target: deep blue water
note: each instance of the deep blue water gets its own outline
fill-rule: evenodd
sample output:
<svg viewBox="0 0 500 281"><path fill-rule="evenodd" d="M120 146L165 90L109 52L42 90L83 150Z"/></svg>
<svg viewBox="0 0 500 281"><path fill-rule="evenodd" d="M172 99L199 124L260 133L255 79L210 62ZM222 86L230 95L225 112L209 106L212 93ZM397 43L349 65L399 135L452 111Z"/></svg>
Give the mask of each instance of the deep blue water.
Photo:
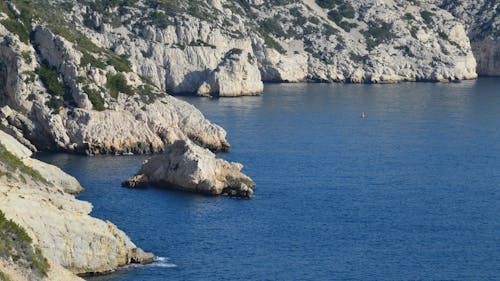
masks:
<svg viewBox="0 0 500 281"><path fill-rule="evenodd" d="M90 280L371 280L500 280L500 79L482 79L455 84L409 83L390 85L299 84L267 84L263 97L250 97L217 99L182 97L198 107L210 119L227 129L232 151L222 157L245 164L245 172L257 182L255 197L251 200L208 197L154 188L132 190L120 187L120 182L135 173L145 156L123 157L87 157L59 154L41 154L39 158L56 164L79 179L86 190L79 198L94 203L94 216L111 220L127 233L139 247L168 259L149 266L130 267L111 275ZM360 118L361 112L367 113L364 120Z"/></svg>

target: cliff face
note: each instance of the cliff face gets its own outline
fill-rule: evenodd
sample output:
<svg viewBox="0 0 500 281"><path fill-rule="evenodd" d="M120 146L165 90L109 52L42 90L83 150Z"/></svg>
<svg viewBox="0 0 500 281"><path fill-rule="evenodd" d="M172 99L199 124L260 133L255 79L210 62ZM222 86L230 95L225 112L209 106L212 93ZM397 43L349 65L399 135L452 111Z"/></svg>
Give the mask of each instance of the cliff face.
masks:
<svg viewBox="0 0 500 281"><path fill-rule="evenodd" d="M186 1L138 1L131 5L129 1L115 1L113 5L102 1L77 5L70 11L86 25L80 28L85 34L121 54L128 56L134 69L164 90L174 93L197 93L205 95L229 95L254 94L262 91L262 81L307 81L390 82L424 80L434 81L476 78L476 64L463 25L448 12L431 3L398 0L386 1L315 0L290 1L226 1L215 0L203 2ZM237 66L220 75L220 66L225 64L229 55ZM226 77L228 87L221 87L217 79L212 79L219 72L219 77Z"/></svg>
<svg viewBox="0 0 500 281"><path fill-rule="evenodd" d="M235 96L260 94L263 90L263 81L291 82L306 81L330 81L364 83L389 83L401 81L445 81L476 78L476 54L480 73L494 75L498 69L497 27L498 5L493 1L480 1L476 4L439 0L418 1L388 0L368 1L338 0L264 1L258 0L162 1L156 0L126 1L13 0L0 2L0 86L0 126L31 149L47 149L89 154L134 152L139 153L157 152L177 140L189 140L212 150L227 150L226 131L211 123L195 108L166 94L194 93L204 96ZM473 38L474 54L467 34Z"/></svg>
<svg viewBox="0 0 500 281"><path fill-rule="evenodd" d="M76 180L55 167L30 158L31 152L6 133L0 131L0 209L6 220L12 220L21 230L10 231L18 234L15 241L30 241L33 245L32 255L29 247L10 243L4 245L0 242L0 270L15 280L81 280L73 274L92 273L102 273L114 270L118 267L131 263L139 263L152 261L152 255L145 253L134 245L126 235L109 221L102 221L89 216L93 206L89 203L75 199L72 193L83 190ZM30 266L23 265L28 258L18 258L20 249L24 249L25 255L36 261ZM0 235L10 229L0 220Z"/></svg>
<svg viewBox="0 0 500 281"><path fill-rule="evenodd" d="M477 71L479 75L490 76L500 76L500 2L489 0L467 1L460 1L442 0L437 2L441 7L448 10L458 19L462 20L466 26L469 37L471 41L472 48L478 64Z"/></svg>
<svg viewBox="0 0 500 281"><path fill-rule="evenodd" d="M138 153L157 152L163 150L164 145L180 139L190 139L202 146L215 150L226 150L230 147L225 138L226 132L218 126L211 123L193 106L169 96L145 78L132 71L129 60L95 44L86 37L73 29L71 33L59 30L63 27L45 27L31 24L35 17L29 13L36 13L40 7L50 10L50 6L23 7L19 13L14 6L1 2L0 6L5 12L0 14L0 44L0 81L2 85L0 89L0 126L32 149L58 150L88 154L133 152ZM56 30L68 38L55 34ZM25 16L30 17L29 21L21 19ZM22 34L29 34L24 39Z"/></svg>

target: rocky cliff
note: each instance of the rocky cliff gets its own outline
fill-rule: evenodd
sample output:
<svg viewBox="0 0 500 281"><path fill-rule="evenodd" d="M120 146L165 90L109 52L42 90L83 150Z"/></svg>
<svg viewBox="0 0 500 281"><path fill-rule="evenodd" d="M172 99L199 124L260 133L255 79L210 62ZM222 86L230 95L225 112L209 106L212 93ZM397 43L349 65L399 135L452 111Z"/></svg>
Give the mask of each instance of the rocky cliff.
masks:
<svg viewBox="0 0 500 281"><path fill-rule="evenodd" d="M134 152L145 153L162 151L165 145L180 140L190 140L213 151L229 149L223 129L205 119L195 108L166 94L197 94L203 96L235 96L261 94L264 82L330 81L362 83L390 83L402 81L446 81L476 78L476 57L479 62L479 73L494 75L498 69L497 32L498 2L484 0L474 3L439 0L414 1L396 0L300 0L216 0L204 1L170 0L111 1L97 0L70 1L66 0L14 0L0 2L0 86L0 126L31 149L47 149L89 154ZM472 48L468 35L473 39Z"/></svg>
<svg viewBox="0 0 500 281"><path fill-rule="evenodd" d="M226 132L218 126L211 123L193 106L169 96L149 79L138 74L124 54L119 55L111 50L97 38L90 39L75 27L63 25L67 17L61 15L62 3L36 1L2 2L0 4L0 86L0 126L31 149L56 150L71 152L93 154L108 153L119 154L127 152L146 153L162 151L165 145L180 139L189 139L202 146L215 150L226 150L230 147L225 138ZM220 65L220 71L225 72L246 67L239 63L229 63ZM226 82L215 73L212 79L215 84L208 86L223 88ZM234 61L234 56L228 56L227 60Z"/></svg>
<svg viewBox="0 0 500 281"><path fill-rule="evenodd" d="M262 91L262 81L336 81L361 82L434 81L476 78L476 63L463 24L448 12L430 2L396 0L376 1L323 0L237 1L223 0L201 1L178 1L82 1L69 9L67 13L83 23L77 27L90 38L121 55L129 57L132 68L161 88L175 94L186 93L226 96L258 93Z"/></svg>
<svg viewBox="0 0 500 281"><path fill-rule="evenodd" d="M0 271L12 280L81 280L74 274L99 273L108 272L126 264L152 262L153 256L144 252L133 244L125 234L109 221L103 221L89 216L93 206L89 203L75 199L72 194L83 190L77 181L57 168L31 158L31 151L22 145L9 135L0 130L0 237Z"/></svg>
<svg viewBox="0 0 500 281"><path fill-rule="evenodd" d="M479 75L490 76L500 76L500 1L494 0L461 1L443 0L439 0L438 5L443 8L448 10L465 24L471 43L473 51L477 61L477 71Z"/></svg>

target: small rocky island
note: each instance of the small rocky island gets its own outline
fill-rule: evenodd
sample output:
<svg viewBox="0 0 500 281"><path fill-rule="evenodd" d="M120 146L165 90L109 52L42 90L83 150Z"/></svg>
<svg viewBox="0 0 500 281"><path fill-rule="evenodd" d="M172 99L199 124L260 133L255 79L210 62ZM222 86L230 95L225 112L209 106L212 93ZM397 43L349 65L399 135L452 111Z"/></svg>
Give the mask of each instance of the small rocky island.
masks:
<svg viewBox="0 0 500 281"><path fill-rule="evenodd" d="M239 163L231 163L221 159L217 159L215 154L209 150L196 145L188 140L178 140L174 144L167 146L165 153L154 157L145 162L137 174L133 177L123 182L123 185L127 187L138 187L150 185L165 187L169 187L181 190L211 195L225 195L246 198L250 198L253 194L254 181L241 172L243 165Z"/></svg>

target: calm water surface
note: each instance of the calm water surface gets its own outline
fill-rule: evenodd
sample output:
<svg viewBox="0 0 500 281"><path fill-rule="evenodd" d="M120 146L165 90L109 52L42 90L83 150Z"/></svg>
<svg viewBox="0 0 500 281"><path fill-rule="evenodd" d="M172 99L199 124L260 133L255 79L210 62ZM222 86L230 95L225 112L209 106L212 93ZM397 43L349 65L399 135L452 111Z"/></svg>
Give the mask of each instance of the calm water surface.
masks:
<svg viewBox="0 0 500 281"><path fill-rule="evenodd" d="M40 158L55 164L78 178L86 190L79 198L94 203L94 216L111 220L130 235L136 244L160 257L154 265L130 267L108 276L91 279L112 281L161 280L500 280L500 79L483 79L457 84L423 84L410 83L389 85L268 84L264 96L224 99L182 98L198 107L210 119L227 129L232 151L220 157L245 164L245 172L258 183L253 200L208 197L154 188L132 190L120 187L120 182L134 174L146 157L87 157L66 155L40 154ZM359 118L364 111L367 119Z"/></svg>

